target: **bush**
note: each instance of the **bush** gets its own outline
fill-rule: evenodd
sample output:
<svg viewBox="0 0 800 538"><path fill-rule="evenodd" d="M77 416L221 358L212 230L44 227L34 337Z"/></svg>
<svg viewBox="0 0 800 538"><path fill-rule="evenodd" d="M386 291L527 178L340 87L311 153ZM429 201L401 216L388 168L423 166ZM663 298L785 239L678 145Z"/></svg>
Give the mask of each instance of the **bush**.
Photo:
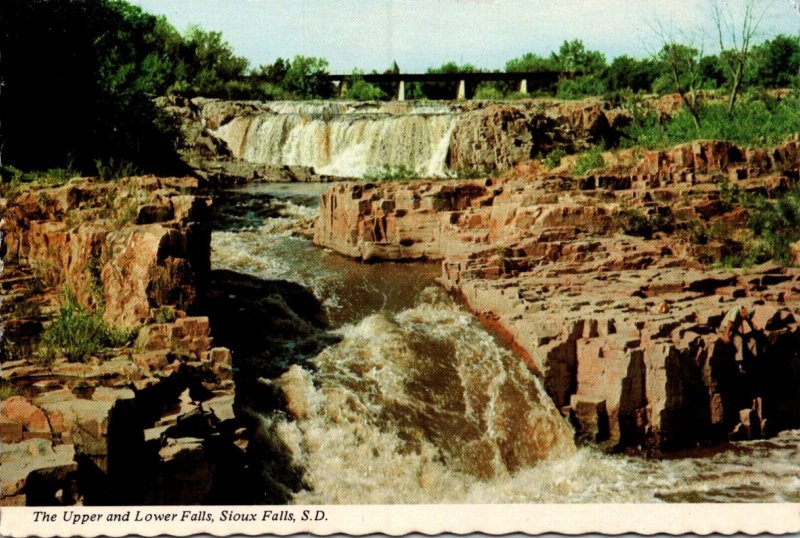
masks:
<svg viewBox="0 0 800 538"><path fill-rule="evenodd" d="M614 222L621 231L628 235L642 237L648 239L652 237L655 232L663 231L668 233L674 231L674 219L671 213L667 215L663 215L659 213L648 215L637 209L623 209L616 213L613 217Z"/></svg>
<svg viewBox="0 0 800 538"><path fill-rule="evenodd" d="M474 94L473 98L479 100L502 100L505 96L503 92L498 88L494 85L480 84L476 90Z"/></svg>
<svg viewBox="0 0 800 538"><path fill-rule="evenodd" d="M361 78L356 77L347 91L346 96L349 99L361 101L376 101L386 99L387 95L378 87L365 81Z"/></svg>
<svg viewBox="0 0 800 538"><path fill-rule="evenodd" d="M552 151L544 158L544 164L547 169L552 169L556 168L560 165L562 160L567 154L564 149L559 148Z"/></svg>
<svg viewBox="0 0 800 538"><path fill-rule="evenodd" d="M16 396L21 394L20 390L13 384L9 381L3 380L0 383L0 401L4 401L11 397Z"/></svg>
<svg viewBox="0 0 800 538"><path fill-rule="evenodd" d="M770 200L762 196L754 198L749 208L751 214L748 223L748 227L761 242L760 246L761 251L757 261L764 261L771 258L779 263L787 265L791 262L791 254L790 245L800 239L800 187L795 186L793 190L780 196L774 200Z"/></svg>
<svg viewBox="0 0 800 538"><path fill-rule="evenodd" d="M59 353L63 354L71 362L84 362L89 358L104 349L122 346L130 342L133 336L131 332L119 330L111 326L101 319L98 313L91 313L78 303L73 294L68 289L64 295L57 317L47 327L42 334L38 354L43 361L50 361Z"/></svg>
<svg viewBox="0 0 800 538"><path fill-rule="evenodd" d="M370 181L408 180L417 178L419 176L415 170L403 165L384 165L382 168L371 170L364 174L364 179Z"/></svg>
<svg viewBox="0 0 800 538"><path fill-rule="evenodd" d="M601 148L596 147L588 151L580 154L576 158L572 171L574 176L582 176L593 170L603 167L605 164L602 154Z"/></svg>
<svg viewBox="0 0 800 538"><path fill-rule="evenodd" d="M734 110L732 117L727 114L727 105L721 103L707 104L700 109L700 127L696 126L690 114L685 110L680 112L668 121L660 123L653 113L635 122L625 130L626 146L641 146L651 149L662 149L678 144L700 139L726 140L745 146L764 147L781 143L788 137L800 131L800 98L788 97L779 101L767 97L757 98L749 95L743 99Z"/></svg>

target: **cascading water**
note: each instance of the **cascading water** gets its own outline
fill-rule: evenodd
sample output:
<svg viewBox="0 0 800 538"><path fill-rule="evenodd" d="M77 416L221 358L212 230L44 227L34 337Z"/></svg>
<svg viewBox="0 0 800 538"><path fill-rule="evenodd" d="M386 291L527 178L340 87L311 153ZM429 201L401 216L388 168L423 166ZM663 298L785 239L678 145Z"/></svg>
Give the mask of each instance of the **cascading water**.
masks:
<svg viewBox="0 0 800 538"><path fill-rule="evenodd" d="M800 502L800 431L787 431L772 439L739 443L727 448L661 459L608 455L589 447L575 449L569 429L535 378L518 359L500 345L446 295L432 285L439 268L420 264L400 270L396 264L360 264L320 249L291 234L292 227L315 214L313 201L323 187L308 185L247 187L251 193L267 190L276 196L262 203L272 209L270 216L251 220L251 225L212 234L212 265L268 279L290 279L309 287L322 301L341 340L323 350L305 366L295 365L273 382L285 393L289 412L261 416L261 432L288 455L293 466L302 470L304 486L292 494L293 503L370 503L681 502Z"/></svg>
<svg viewBox="0 0 800 538"><path fill-rule="evenodd" d="M446 162L450 138L458 117L457 112L446 106L416 106L408 109L392 105L354 107L343 104L293 104L279 103L271 105L271 111L253 116L235 118L214 131L215 136L226 142L236 157L255 163L274 165L291 165L313 167L317 173L336 176L361 177L388 167L401 167L425 176L445 176L447 171Z"/></svg>

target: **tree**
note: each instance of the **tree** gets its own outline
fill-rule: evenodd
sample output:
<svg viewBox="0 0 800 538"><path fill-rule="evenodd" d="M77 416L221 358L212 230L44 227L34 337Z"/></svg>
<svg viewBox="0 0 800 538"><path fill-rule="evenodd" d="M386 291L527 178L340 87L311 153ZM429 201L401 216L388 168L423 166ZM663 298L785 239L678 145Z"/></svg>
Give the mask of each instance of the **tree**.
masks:
<svg viewBox="0 0 800 538"><path fill-rule="evenodd" d="M328 63L325 59L313 57L295 56L289 64L282 82L283 88L299 99L330 98L333 94L333 85L324 78L328 73Z"/></svg>
<svg viewBox="0 0 800 538"><path fill-rule="evenodd" d="M534 53L529 52L518 58L507 61L505 65L506 72L542 72L557 71L558 67L555 60L551 57L546 57L540 56Z"/></svg>
<svg viewBox="0 0 800 538"><path fill-rule="evenodd" d="M748 83L769 87L777 88L789 86L795 82L800 70L800 43L794 38L784 35L779 35L774 38L763 43L753 48L752 68L748 76Z"/></svg>
<svg viewBox="0 0 800 538"><path fill-rule="evenodd" d="M178 70L172 54L162 39L167 34L164 21L120 0L1 0L0 5L0 48L3 52L2 77L6 84L0 108L6 145L5 161L17 167L33 169L70 166L93 173L96 161L130 161L141 169L175 171L178 163L173 150L174 132L164 128L169 124L151 99L174 82Z"/></svg>
<svg viewBox="0 0 800 538"><path fill-rule="evenodd" d="M385 99L387 95L382 89L372 84L365 81L360 71L354 69L346 94L346 98L361 101L375 101Z"/></svg>
<svg viewBox="0 0 800 538"><path fill-rule="evenodd" d="M674 92L679 94L696 127L700 125L700 112L701 104L698 92L702 81L701 70L701 61L704 56L702 38L699 46L695 46L695 39L694 35L683 32L677 34L670 28L666 28L659 22L649 25L661 47L654 54L655 59L660 63L664 74L660 78L668 82ZM654 81L654 88L658 85L660 81Z"/></svg>
<svg viewBox="0 0 800 538"><path fill-rule="evenodd" d="M722 6L720 0L710 0L713 18L720 49L720 58L727 69L730 85L730 90L728 106L728 115L732 115L745 73L751 58L753 41L757 34L759 25L763 19L765 10L756 13L754 0L744 0L744 12L739 19L734 14L727 2Z"/></svg>
<svg viewBox="0 0 800 538"><path fill-rule="evenodd" d="M660 67L658 62L653 59L637 59L624 55L615 58L609 66L606 72L605 80L609 90L616 91L627 89L634 91L650 91L654 82L660 74Z"/></svg>
<svg viewBox="0 0 800 538"><path fill-rule="evenodd" d="M572 75L579 73L586 75L591 74L600 74L606 67L606 63L605 56L598 51L587 50L581 40L563 41L557 53L551 53L551 60L558 70Z"/></svg>
<svg viewBox="0 0 800 538"><path fill-rule="evenodd" d="M223 40L220 32L206 31L197 26L192 26L184 37L184 60L186 68L186 78L192 93L203 95L210 95L229 96L226 86L230 83L242 78L248 68L248 61L241 57L236 56L228 43Z"/></svg>

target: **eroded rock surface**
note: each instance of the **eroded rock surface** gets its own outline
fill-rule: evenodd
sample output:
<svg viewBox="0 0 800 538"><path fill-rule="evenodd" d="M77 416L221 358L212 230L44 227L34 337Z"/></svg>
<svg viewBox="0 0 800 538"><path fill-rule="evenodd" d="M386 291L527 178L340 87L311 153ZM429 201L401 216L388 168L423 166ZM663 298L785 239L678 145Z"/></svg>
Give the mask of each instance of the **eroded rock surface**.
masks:
<svg viewBox="0 0 800 538"><path fill-rule="evenodd" d="M471 310L509 342L543 378L549 395L575 423L579 436L616 447L647 446L668 449L699 442L761 437L800 424L800 324L800 271L769 265L742 270L713 270L698 261L720 259L725 245L691 243L682 232L696 223L724 222L743 227L747 218L720 201L720 185L726 180L742 190L765 192L787 188L797 174L800 146L796 141L768 150L742 149L726 142L695 142L663 152L646 152L639 158L578 178L526 164L504 178L488 180L335 185L323 196L314 242L359 259L443 259L441 284L462 296ZM737 363L733 346L720 340L720 324L725 313L744 304L765 333L752 360ZM628 209L669 221L675 233L657 233L650 239L620 234L618 215Z"/></svg>
<svg viewBox="0 0 800 538"><path fill-rule="evenodd" d="M210 272L210 199L196 194L197 179L144 177L122 179L114 183L75 179L59 187L23 191L7 204L3 228L6 266L0 282L3 294L3 338L1 384L17 393L0 403L0 437L3 443L0 504L193 504L225 501L245 502L252 489L245 475L247 436L235 413L232 356L230 349L214 344L208 317L197 315L198 297L205 294ZM81 361L63 355L46 358L36 346L38 335L57 313L67 288L87 312L96 314L118 330L136 329L139 337L131 344L98 352Z"/></svg>

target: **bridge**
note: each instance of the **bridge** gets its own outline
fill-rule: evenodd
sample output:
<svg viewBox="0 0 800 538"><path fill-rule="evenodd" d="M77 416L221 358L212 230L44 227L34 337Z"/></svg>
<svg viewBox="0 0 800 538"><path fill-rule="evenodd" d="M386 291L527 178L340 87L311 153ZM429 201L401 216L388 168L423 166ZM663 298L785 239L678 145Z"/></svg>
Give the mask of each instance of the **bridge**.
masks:
<svg viewBox="0 0 800 538"><path fill-rule="evenodd" d="M548 88L555 84L565 73L553 71L539 71L535 72L481 72L447 73L419 73L415 74L403 73L371 74L337 74L325 75L324 79L333 83L338 83L340 95L345 95L349 83L356 79L361 79L369 83L397 83L396 99L400 101L405 100L405 82L437 82L452 83L456 85L455 99L460 100L467 98L467 85L473 86L484 81L503 81L515 83L520 94L527 94L531 88L539 89Z"/></svg>

